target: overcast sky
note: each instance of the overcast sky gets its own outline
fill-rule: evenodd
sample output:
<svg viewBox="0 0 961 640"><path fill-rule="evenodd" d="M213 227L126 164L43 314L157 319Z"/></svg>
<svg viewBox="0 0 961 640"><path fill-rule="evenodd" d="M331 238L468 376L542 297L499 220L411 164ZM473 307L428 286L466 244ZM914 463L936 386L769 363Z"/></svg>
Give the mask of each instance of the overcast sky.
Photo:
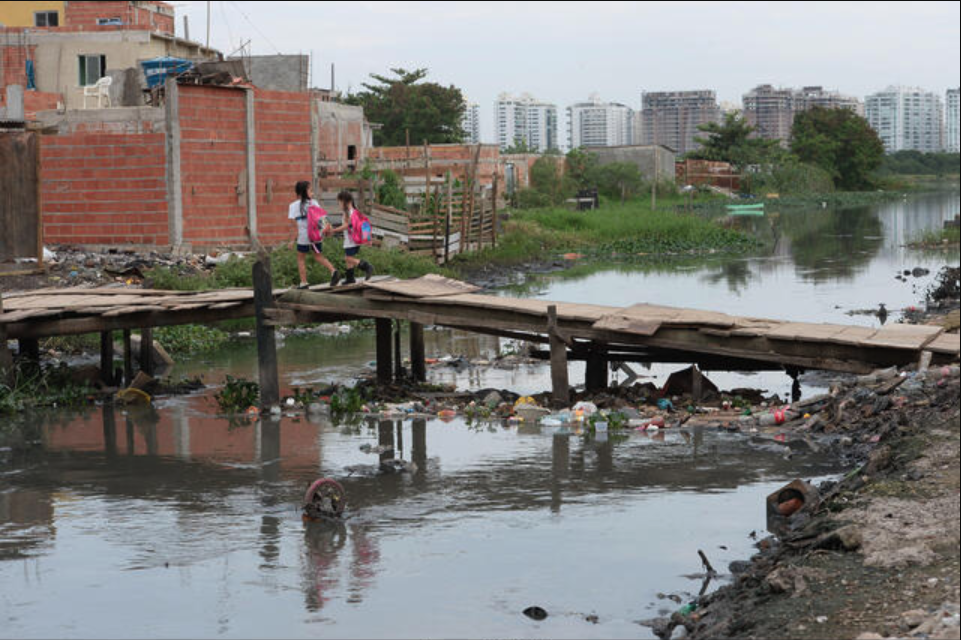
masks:
<svg viewBox="0 0 961 640"><path fill-rule="evenodd" d="M493 103L500 92L527 93L563 108L596 92L603 98L639 109L641 91L714 89L719 100L740 104L742 95L760 83L789 87L820 85L862 98L891 84L916 85L943 95L947 88L961 85L961 2L558 2L249 2L228 0L211 2L211 46L229 54L249 38L253 54L313 53L313 86L329 87L331 63L336 64L336 89L355 89L373 73L382 73L392 67L429 68L431 81L458 86L471 101L480 104L484 142L493 139ZM183 15L189 16L191 40L205 41L207 1L177 2L177 35L183 35ZM564 116L559 137L566 141Z"/></svg>

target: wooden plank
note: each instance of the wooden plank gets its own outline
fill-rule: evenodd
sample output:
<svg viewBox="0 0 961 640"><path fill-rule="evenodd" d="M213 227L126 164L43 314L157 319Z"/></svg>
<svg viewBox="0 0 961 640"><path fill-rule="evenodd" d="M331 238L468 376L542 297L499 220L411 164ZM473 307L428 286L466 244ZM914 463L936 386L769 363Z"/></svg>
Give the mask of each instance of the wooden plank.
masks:
<svg viewBox="0 0 961 640"><path fill-rule="evenodd" d="M15 311L8 311L0 315L0 324L9 324L32 318L42 317L59 314L61 310L35 309L26 309Z"/></svg>
<svg viewBox="0 0 961 640"><path fill-rule="evenodd" d="M784 323L769 330L764 334L768 339L814 342L825 342L830 341L843 332L847 327L842 325L828 324L798 323Z"/></svg>
<svg viewBox="0 0 961 640"><path fill-rule="evenodd" d="M858 346L864 341L871 338L878 330L870 327L854 326L848 326L830 338L828 342L841 345Z"/></svg>
<svg viewBox="0 0 961 640"><path fill-rule="evenodd" d="M900 325L896 324L884 327L876 332L872 337L861 341L861 346L872 347L882 347L900 349L920 350L940 335L943 330L939 327L935 327L923 325Z"/></svg>
<svg viewBox="0 0 961 640"><path fill-rule="evenodd" d="M167 307L161 306L137 305L133 305L131 306L121 307L108 310L101 314L102 317L107 318L111 318L126 315L141 313L160 311L166 311Z"/></svg>
<svg viewBox="0 0 961 640"><path fill-rule="evenodd" d="M602 330L627 333L640 336L654 336L663 324L658 320L652 320L634 319L618 315L610 315L600 319L594 324L594 328L598 330Z"/></svg>
<svg viewBox="0 0 961 640"><path fill-rule="evenodd" d="M411 280L398 280L387 282L373 282L368 285L371 289L387 292L403 296L419 298L438 297L467 293L478 291L480 287L434 274L428 274L419 278Z"/></svg>
<svg viewBox="0 0 961 640"><path fill-rule="evenodd" d="M958 356L961 351L961 335L957 334L949 334L943 333L927 345L927 349L932 352Z"/></svg>

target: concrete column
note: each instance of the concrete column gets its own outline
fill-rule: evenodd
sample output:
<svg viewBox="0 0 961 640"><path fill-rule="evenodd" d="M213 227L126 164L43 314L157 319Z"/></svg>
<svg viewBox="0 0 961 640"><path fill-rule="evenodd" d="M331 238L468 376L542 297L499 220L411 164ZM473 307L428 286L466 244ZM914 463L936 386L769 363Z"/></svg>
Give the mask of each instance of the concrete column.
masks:
<svg viewBox="0 0 961 640"><path fill-rule="evenodd" d="M313 191L317 195L318 185L318 180L319 142L320 120L320 110L319 101L312 98L310 102L310 119L311 131L310 135L311 171L311 176L310 178Z"/></svg>
<svg viewBox="0 0 961 640"><path fill-rule="evenodd" d="M174 78L168 77L165 84L165 107L167 158L167 169L166 174L167 184L168 230L171 247L175 251L179 250L183 244L183 205L181 163L181 131L179 113L179 88Z"/></svg>
<svg viewBox="0 0 961 640"><path fill-rule="evenodd" d="M251 89L247 89L246 94L245 114L246 118L246 151L247 183L246 187L247 193L247 221L250 237L251 246L255 250L259 248L257 209L256 151L255 91Z"/></svg>

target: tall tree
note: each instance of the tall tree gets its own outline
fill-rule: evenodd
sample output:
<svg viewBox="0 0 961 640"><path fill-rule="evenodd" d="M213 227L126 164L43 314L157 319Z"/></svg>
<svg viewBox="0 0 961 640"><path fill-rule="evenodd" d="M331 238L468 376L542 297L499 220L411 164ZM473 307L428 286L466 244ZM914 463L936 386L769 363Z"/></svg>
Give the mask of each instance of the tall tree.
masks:
<svg viewBox="0 0 961 640"><path fill-rule="evenodd" d="M369 121L382 126L373 133L375 146L398 146L406 144L408 130L411 144L421 144L425 141L436 144L463 142L466 135L462 127L462 119L465 112L465 103L461 90L453 86L445 87L433 82L422 82L428 73L428 69L418 69L411 71L401 68L390 69L393 76L370 74L375 83L364 83L362 92L350 94L345 98L345 103L362 106Z"/></svg>
<svg viewBox="0 0 961 640"><path fill-rule="evenodd" d="M723 122L719 124L712 122L701 125L697 128L709 136L695 138L702 148L687 155L692 158L728 162L742 170L750 165L758 165L770 163L779 153L778 141L752 137L754 130L738 112L726 113Z"/></svg>
<svg viewBox="0 0 961 640"><path fill-rule="evenodd" d="M796 115L792 129L791 150L801 161L819 166L830 174L837 188L845 190L865 189L872 185L871 173L882 165L884 154L883 143L866 120L848 109L831 109L816 107Z"/></svg>

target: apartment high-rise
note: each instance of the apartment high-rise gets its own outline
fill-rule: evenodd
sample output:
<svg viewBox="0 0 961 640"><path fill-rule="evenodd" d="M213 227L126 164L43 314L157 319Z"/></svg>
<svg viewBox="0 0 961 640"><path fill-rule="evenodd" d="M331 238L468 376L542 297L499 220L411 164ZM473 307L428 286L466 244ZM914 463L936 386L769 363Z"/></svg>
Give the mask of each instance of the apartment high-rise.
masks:
<svg viewBox="0 0 961 640"><path fill-rule="evenodd" d="M630 145L634 143L634 111L624 104L603 102L597 94L592 94L586 102L577 103L567 108L568 122L568 141L571 149L582 147L605 147Z"/></svg>
<svg viewBox="0 0 961 640"><path fill-rule="evenodd" d="M743 96L744 116L749 125L755 128L757 137L781 140L785 146L790 138L795 116L799 113L815 107L848 109L860 115L863 114L861 103L855 98L832 91L826 91L820 86L810 86L797 90L789 88L775 88L771 85L765 84L756 87Z"/></svg>
<svg viewBox="0 0 961 640"><path fill-rule="evenodd" d="M961 152L961 139L959 139L959 133L961 133L961 110L959 110L959 93L961 89L950 89L946 92L945 109L945 134L944 147L947 152L956 153Z"/></svg>
<svg viewBox="0 0 961 640"><path fill-rule="evenodd" d="M538 101L526 93L518 97L504 93L499 95L495 105L495 134L497 142L502 150L523 142L531 149L541 153L558 148L558 125L556 105Z"/></svg>
<svg viewBox="0 0 961 640"><path fill-rule="evenodd" d="M480 112L479 105L475 103L466 102L464 115L462 121L462 127L466 133L465 142L472 144L480 144Z"/></svg>
<svg viewBox="0 0 961 640"><path fill-rule="evenodd" d="M944 135L943 108L940 95L918 88L893 86L867 97L865 101L866 118L871 126L878 134L884 144L885 150L888 154L904 150L914 150L924 152L940 152L944 146Z"/></svg>
<svg viewBox="0 0 961 640"><path fill-rule="evenodd" d="M643 145L661 144L673 149L679 156L700 147L693 138L705 135L697 129L701 125L711 122L720 123L722 118L721 110L717 102L715 92L708 90L696 91L648 92L642 93L641 130L638 142Z"/></svg>

